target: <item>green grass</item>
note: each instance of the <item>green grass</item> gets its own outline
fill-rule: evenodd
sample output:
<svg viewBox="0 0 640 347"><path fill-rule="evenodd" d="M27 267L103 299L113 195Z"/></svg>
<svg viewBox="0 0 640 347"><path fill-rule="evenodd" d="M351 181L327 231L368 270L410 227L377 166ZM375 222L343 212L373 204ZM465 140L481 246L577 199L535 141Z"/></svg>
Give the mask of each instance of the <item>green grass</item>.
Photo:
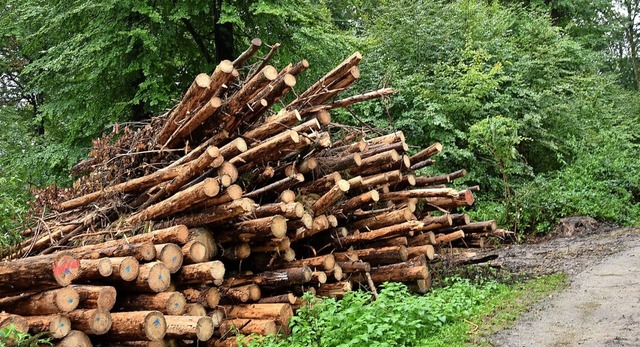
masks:
<svg viewBox="0 0 640 347"><path fill-rule="evenodd" d="M292 335L286 338L272 337L250 341L246 345L271 347L282 346L440 346L488 345L485 337L509 326L533 303L566 285L566 275L554 275L506 285L493 280L476 283L457 277L445 280L445 286L434 289L424 295L409 294L404 285L396 283L386 284L374 302L368 293L358 291L350 293L342 300L327 299L319 300L309 296L309 305L300 309L291 322Z"/></svg>

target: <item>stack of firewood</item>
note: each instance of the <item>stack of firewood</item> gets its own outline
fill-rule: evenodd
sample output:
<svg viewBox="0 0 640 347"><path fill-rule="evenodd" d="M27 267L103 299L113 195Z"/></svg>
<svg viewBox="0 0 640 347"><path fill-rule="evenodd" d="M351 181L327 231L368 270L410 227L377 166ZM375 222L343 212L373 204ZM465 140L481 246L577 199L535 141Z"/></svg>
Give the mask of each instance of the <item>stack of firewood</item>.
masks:
<svg viewBox="0 0 640 347"><path fill-rule="evenodd" d="M336 298L361 286L372 290L385 281L403 282L422 293L430 286L429 262L443 258L436 253L441 245L485 246L488 238L506 236L493 221L471 223L467 215L452 213L456 208L472 205L474 187L458 190L445 185L467 173L463 169L442 177L417 175L443 149L439 142L411 155L402 132L372 136L364 129L332 123L329 110L392 94L390 87L340 99L335 98L359 79L360 53L353 54L303 92L293 93L297 78L308 66L306 59L279 70L267 64L279 45L251 66L244 66L262 44L257 38L236 61L222 61L211 74L199 74L177 106L136 131L127 128L95 141L90 157L73 168L75 173L85 173L70 190L43 191L35 205L46 207L38 225L24 232L25 239L8 258L17 259L0 263L0 313L0 327L10 323L33 333L47 332L63 346L83 346L92 344L144 345L149 341L203 341L216 346L234 345L236 334L288 332L288 323L304 292ZM464 262L464 252L458 252L458 262Z"/></svg>

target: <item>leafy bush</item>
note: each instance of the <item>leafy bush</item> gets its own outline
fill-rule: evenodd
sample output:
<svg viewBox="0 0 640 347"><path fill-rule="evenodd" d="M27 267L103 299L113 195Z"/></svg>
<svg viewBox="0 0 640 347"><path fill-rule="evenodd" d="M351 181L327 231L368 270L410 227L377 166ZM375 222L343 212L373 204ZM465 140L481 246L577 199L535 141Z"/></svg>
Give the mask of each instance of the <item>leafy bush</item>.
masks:
<svg viewBox="0 0 640 347"><path fill-rule="evenodd" d="M342 300L330 299L317 299L310 295L303 298L309 301L307 305L298 310L297 316L293 317L290 324L292 334L287 338L270 337L266 339L249 341L246 346L294 346L422 346L438 342L432 338L448 326L461 321L477 313L485 302L499 291L509 290L507 286L492 281L476 286L468 280L456 278L447 280L448 287L435 289L423 296L410 294L405 285L398 283L386 283L381 291L377 300L371 301L370 293L359 291L350 292Z"/></svg>
<svg viewBox="0 0 640 347"><path fill-rule="evenodd" d="M24 333L16 330L14 324L9 324L8 326L0 330L0 347L10 346L15 347L39 347L45 345L52 345L52 344L49 338L44 338L42 334L38 334L33 336L27 333Z"/></svg>

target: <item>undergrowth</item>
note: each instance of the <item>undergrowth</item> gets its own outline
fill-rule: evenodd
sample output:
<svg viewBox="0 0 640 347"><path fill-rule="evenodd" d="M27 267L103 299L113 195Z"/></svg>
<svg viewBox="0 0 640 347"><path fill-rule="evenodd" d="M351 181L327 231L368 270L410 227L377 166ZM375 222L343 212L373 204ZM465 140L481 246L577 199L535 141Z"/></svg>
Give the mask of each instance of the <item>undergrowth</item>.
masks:
<svg viewBox="0 0 640 347"><path fill-rule="evenodd" d="M330 299L318 299L312 296L304 296L307 303L290 322L291 335L285 338L281 336L238 338L242 346L282 347L289 346L442 346L463 345L472 341L481 341L481 336L492 331L493 322L489 317L498 317L500 325L514 316L501 316L500 311L505 310L511 313L520 312L534 299L540 297L539 293L546 293L561 286L563 278L551 276L521 284L507 285L492 280L474 284L470 280L457 277L446 279L444 287L434 289L424 295L410 294L405 285L398 283L385 283L377 300L372 300L370 293L359 291L350 292L342 300Z"/></svg>

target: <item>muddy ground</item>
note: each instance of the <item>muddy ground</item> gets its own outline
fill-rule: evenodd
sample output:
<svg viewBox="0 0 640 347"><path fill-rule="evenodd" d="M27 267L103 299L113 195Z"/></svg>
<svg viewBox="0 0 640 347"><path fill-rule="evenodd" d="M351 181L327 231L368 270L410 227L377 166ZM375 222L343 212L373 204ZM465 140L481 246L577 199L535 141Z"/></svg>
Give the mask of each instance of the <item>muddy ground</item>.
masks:
<svg viewBox="0 0 640 347"><path fill-rule="evenodd" d="M620 228L600 224L588 218L567 219L550 237L518 245L507 246L491 252L500 256L492 264L511 272L532 275L539 275L563 272L569 275L570 285L564 290L538 303L511 328L488 338L490 344L496 346L640 346L640 229Z"/></svg>

